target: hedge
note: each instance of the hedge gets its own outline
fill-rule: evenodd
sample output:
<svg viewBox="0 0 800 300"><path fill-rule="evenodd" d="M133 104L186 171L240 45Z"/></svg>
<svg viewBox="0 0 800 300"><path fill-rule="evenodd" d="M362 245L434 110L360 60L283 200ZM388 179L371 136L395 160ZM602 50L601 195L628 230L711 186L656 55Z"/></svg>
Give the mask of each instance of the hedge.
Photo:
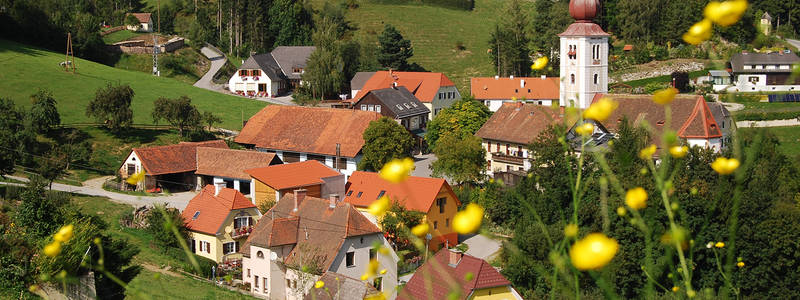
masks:
<svg viewBox="0 0 800 300"><path fill-rule="evenodd" d="M474 7L474 0L366 0L370 3L381 4L386 4L390 5L395 4L420 4L427 5L436 6L454 9L466 10L471 11Z"/></svg>
<svg viewBox="0 0 800 300"><path fill-rule="evenodd" d="M736 113L734 116L737 121L755 121L774 120L795 119L800 117L800 111L785 111L781 112L748 112Z"/></svg>

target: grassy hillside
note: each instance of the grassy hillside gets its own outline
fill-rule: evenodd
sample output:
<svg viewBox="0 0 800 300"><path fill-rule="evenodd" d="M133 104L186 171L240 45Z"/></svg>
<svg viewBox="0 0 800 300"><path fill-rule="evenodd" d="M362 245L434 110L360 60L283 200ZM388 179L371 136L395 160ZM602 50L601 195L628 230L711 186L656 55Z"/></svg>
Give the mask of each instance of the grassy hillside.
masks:
<svg viewBox="0 0 800 300"><path fill-rule="evenodd" d="M153 124L151 114L153 101L160 97L175 97L186 95L193 99L193 103L202 111L212 111L222 119L222 127L234 130L240 130L242 119L246 119L265 106L264 102L226 95L198 88L174 79L152 76L146 73L118 69L89 61L77 59L78 74L63 72L58 63L64 60L64 54L51 52L5 40L0 40L0 81L0 97L12 98L18 105L30 106L29 97L42 87L52 91L57 101L63 124L76 123L95 122L85 116L85 107L94 97L96 90L110 83L130 84L135 93L132 105L134 113L134 124Z"/></svg>

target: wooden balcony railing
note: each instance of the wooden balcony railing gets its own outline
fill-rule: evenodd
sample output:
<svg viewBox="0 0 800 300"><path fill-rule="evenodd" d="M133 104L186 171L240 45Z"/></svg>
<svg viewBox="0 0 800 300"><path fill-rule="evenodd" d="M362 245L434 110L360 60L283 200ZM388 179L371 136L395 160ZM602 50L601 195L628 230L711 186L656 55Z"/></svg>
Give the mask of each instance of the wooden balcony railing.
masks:
<svg viewBox="0 0 800 300"><path fill-rule="evenodd" d="M252 232L253 228L253 226L249 226L245 227L235 228L231 234L232 238L237 239L235 238L247 237Z"/></svg>
<svg viewBox="0 0 800 300"><path fill-rule="evenodd" d="M507 155L507 154L499 152L496 152L492 153L492 160L498 162L514 164L522 166L524 163L524 158L520 156Z"/></svg>

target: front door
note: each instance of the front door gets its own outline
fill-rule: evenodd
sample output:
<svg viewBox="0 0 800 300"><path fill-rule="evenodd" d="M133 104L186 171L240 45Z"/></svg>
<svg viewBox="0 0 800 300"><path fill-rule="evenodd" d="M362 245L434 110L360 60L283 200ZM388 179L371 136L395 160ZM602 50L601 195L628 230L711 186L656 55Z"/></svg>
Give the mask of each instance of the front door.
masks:
<svg viewBox="0 0 800 300"><path fill-rule="evenodd" d="M419 117L415 116L410 118L410 126L409 130L415 130L419 128Z"/></svg>
<svg viewBox="0 0 800 300"><path fill-rule="evenodd" d="M267 91L267 85L265 83L262 83L258 84L258 90L259 92L263 92Z"/></svg>

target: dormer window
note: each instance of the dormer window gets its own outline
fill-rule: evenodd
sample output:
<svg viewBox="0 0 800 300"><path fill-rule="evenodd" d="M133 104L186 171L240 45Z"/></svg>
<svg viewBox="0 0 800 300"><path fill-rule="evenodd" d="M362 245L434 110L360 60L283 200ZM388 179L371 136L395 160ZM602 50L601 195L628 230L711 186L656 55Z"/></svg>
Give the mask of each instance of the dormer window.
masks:
<svg viewBox="0 0 800 300"><path fill-rule="evenodd" d="M359 192L357 195L357 198L360 198L362 196L363 192Z"/></svg>
<svg viewBox="0 0 800 300"><path fill-rule="evenodd" d="M303 68L298 67L294 67L292 71L294 73L301 73L303 72Z"/></svg>
<svg viewBox="0 0 800 300"><path fill-rule="evenodd" d="M199 217L200 211L196 211L193 216L192 219L192 220L196 220Z"/></svg>
<svg viewBox="0 0 800 300"><path fill-rule="evenodd" d="M385 190L381 190L377 197L377 199L379 199L385 194Z"/></svg>
<svg viewBox="0 0 800 300"><path fill-rule="evenodd" d="M403 109L403 108L400 104L396 104L396 106L401 112Z"/></svg>
<svg viewBox="0 0 800 300"><path fill-rule="evenodd" d="M241 70L240 69L239 74L240 77L244 77L248 76L248 70Z"/></svg>

